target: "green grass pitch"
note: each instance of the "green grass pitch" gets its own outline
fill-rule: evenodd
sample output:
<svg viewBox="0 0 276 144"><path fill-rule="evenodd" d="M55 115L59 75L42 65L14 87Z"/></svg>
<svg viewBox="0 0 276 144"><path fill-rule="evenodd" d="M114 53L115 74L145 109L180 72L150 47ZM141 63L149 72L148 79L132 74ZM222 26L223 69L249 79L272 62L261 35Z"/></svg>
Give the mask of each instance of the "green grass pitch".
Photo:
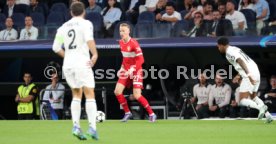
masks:
<svg viewBox="0 0 276 144"><path fill-rule="evenodd" d="M0 121L0 143L3 144L276 144L276 123L266 124L262 123L265 121L249 120L211 120L213 121L205 120L159 120L155 123L150 123L147 121L132 120L126 123L122 123L116 120L113 121L109 120L102 123L98 123L97 127L100 138L98 142L89 138L87 141L80 141L71 135L72 122L70 120L65 120L61 121ZM87 131L87 121L82 120L81 124L83 131Z"/></svg>

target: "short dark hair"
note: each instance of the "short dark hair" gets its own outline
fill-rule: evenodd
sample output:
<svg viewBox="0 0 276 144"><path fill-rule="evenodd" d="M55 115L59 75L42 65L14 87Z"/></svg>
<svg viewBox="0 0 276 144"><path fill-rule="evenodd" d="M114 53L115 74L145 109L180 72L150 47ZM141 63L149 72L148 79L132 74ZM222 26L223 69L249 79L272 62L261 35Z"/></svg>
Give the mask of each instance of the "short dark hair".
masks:
<svg viewBox="0 0 276 144"><path fill-rule="evenodd" d="M76 16L80 16L82 13L83 15L83 13L85 9L84 4L81 2L73 2L70 7L70 9L73 15Z"/></svg>
<svg viewBox="0 0 276 144"><path fill-rule="evenodd" d="M214 4L213 1L209 1L207 0L207 1L203 3L203 7L208 6L206 5L211 5L213 7Z"/></svg>
<svg viewBox="0 0 276 144"><path fill-rule="evenodd" d="M227 37L219 37L217 41L217 44L221 45L225 45L224 46L229 44L229 41Z"/></svg>
<svg viewBox="0 0 276 144"><path fill-rule="evenodd" d="M228 4L228 2L233 4L235 7L236 3L234 0L228 0L227 2Z"/></svg>
<svg viewBox="0 0 276 144"><path fill-rule="evenodd" d="M173 7L175 10L175 6L174 2L170 2L170 1L166 3L166 7L169 6Z"/></svg>

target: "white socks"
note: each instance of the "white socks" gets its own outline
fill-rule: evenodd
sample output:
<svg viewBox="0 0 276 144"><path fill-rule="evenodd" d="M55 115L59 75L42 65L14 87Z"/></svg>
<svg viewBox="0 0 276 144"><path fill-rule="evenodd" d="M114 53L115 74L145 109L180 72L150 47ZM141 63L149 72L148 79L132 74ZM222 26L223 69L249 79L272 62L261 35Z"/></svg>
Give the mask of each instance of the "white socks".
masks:
<svg viewBox="0 0 276 144"><path fill-rule="evenodd" d="M96 130L96 121L97 107L95 99L86 99L86 103L85 108L86 106L86 111L88 119L89 125L91 127L95 130Z"/></svg>
<svg viewBox="0 0 276 144"><path fill-rule="evenodd" d="M80 128L80 123L81 107L81 99L75 98L74 97L71 103L71 113L72 117L73 125Z"/></svg>
<svg viewBox="0 0 276 144"><path fill-rule="evenodd" d="M259 110L260 108L253 100L245 98L243 98L240 102L239 104L246 107L254 108Z"/></svg>
<svg viewBox="0 0 276 144"><path fill-rule="evenodd" d="M267 111L265 114L266 118L271 117L273 116Z"/></svg>
<svg viewBox="0 0 276 144"><path fill-rule="evenodd" d="M263 102L258 96L254 96L256 97L252 100L256 103L257 103L258 106L261 107L265 104Z"/></svg>

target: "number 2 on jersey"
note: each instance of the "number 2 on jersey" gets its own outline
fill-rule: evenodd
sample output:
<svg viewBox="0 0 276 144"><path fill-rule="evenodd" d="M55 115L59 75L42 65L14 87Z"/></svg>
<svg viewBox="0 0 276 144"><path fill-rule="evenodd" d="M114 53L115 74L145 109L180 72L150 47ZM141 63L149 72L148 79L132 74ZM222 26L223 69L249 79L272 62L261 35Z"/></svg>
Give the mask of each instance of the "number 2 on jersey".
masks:
<svg viewBox="0 0 276 144"><path fill-rule="evenodd" d="M76 45L74 45L75 38L76 34L74 29L70 29L72 30L69 30L68 35L71 39L72 37L72 40L69 45L69 49L76 49Z"/></svg>

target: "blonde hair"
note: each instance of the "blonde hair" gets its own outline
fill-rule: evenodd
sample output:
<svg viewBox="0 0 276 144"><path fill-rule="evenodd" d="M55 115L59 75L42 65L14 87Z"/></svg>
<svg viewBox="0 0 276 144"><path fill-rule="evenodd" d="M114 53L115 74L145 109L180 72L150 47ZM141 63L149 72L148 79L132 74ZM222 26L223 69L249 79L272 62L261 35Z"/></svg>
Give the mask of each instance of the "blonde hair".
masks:
<svg viewBox="0 0 276 144"><path fill-rule="evenodd" d="M121 22L120 27L127 27L130 31L130 25L126 23L122 23Z"/></svg>

